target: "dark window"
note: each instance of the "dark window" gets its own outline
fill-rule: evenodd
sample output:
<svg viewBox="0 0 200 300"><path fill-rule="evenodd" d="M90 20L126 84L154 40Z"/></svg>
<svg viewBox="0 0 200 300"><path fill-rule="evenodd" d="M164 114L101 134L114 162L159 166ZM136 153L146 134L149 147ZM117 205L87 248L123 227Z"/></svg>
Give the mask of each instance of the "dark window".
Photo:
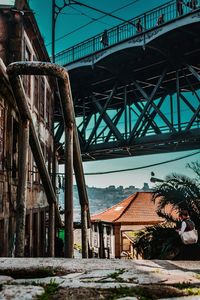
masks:
<svg viewBox="0 0 200 300"><path fill-rule="evenodd" d="M4 193L0 194L0 213L4 212L3 211L3 194Z"/></svg>
<svg viewBox="0 0 200 300"><path fill-rule="evenodd" d="M33 165L33 183L35 184L39 184L40 180L38 169L34 160Z"/></svg>
<svg viewBox="0 0 200 300"><path fill-rule="evenodd" d="M46 144L46 152L45 161L48 171L49 169L49 157L50 159L49 154L49 148Z"/></svg>
<svg viewBox="0 0 200 300"><path fill-rule="evenodd" d="M39 112L39 78L38 76L34 76L34 101L33 99L35 107Z"/></svg>
<svg viewBox="0 0 200 300"><path fill-rule="evenodd" d="M26 93L29 98L30 98L31 92L31 77L28 75L24 75L23 78L24 88ZM25 46L25 61L31 61L31 53L27 46Z"/></svg>
<svg viewBox="0 0 200 300"><path fill-rule="evenodd" d="M107 235L110 235L111 233L111 227L106 227L106 231Z"/></svg>
<svg viewBox="0 0 200 300"><path fill-rule="evenodd" d="M97 232L98 228L98 226L95 222L94 227L94 232Z"/></svg>
<svg viewBox="0 0 200 300"><path fill-rule="evenodd" d="M51 128L52 116L52 95L50 90L48 89L47 88L46 101L46 122L48 127Z"/></svg>
<svg viewBox="0 0 200 300"><path fill-rule="evenodd" d="M4 146L4 137L5 121L5 109L1 104L0 106L0 171L4 170L3 169L3 162Z"/></svg>
<svg viewBox="0 0 200 300"><path fill-rule="evenodd" d="M3 182L0 182L0 213L2 213L4 209L4 186Z"/></svg>
<svg viewBox="0 0 200 300"><path fill-rule="evenodd" d="M28 182L31 182L32 170L32 153L30 148L29 146L28 153L28 179L27 177Z"/></svg>
<svg viewBox="0 0 200 300"><path fill-rule="evenodd" d="M44 113L45 101L45 83L44 78L41 78L40 82L39 97L40 114L40 115L43 119L45 117Z"/></svg>
<svg viewBox="0 0 200 300"><path fill-rule="evenodd" d="M19 126L16 120L14 118L13 120L13 127L12 144L12 177L15 178L17 177L18 163L18 140L19 130Z"/></svg>

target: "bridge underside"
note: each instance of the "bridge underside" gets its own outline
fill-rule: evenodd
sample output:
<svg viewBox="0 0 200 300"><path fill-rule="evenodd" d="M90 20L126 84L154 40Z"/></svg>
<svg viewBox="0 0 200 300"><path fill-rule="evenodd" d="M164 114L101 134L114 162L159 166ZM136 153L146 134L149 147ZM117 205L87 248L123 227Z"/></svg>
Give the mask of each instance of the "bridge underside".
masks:
<svg viewBox="0 0 200 300"><path fill-rule="evenodd" d="M70 77L75 108L82 155L84 161L106 159L186 150L199 149L200 143L200 32L200 22L175 29L153 40L144 46L128 48L115 52L101 60L91 67L76 68L70 71ZM63 124L58 110L56 116L57 127L56 138L58 143L62 143ZM63 154L62 147L60 147L61 164Z"/></svg>

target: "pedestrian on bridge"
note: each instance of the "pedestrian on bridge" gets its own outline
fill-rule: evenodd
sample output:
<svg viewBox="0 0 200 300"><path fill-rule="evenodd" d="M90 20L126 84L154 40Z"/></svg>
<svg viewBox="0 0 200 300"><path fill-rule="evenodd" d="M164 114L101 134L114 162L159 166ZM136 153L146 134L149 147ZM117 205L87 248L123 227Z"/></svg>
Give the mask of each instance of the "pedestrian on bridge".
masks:
<svg viewBox="0 0 200 300"><path fill-rule="evenodd" d="M107 30L104 30L104 31L100 40L103 46L103 47L107 47L109 45L108 40L108 34Z"/></svg>
<svg viewBox="0 0 200 300"><path fill-rule="evenodd" d="M176 0L176 2L177 12L179 16L183 15L183 1L181 0Z"/></svg>
<svg viewBox="0 0 200 300"><path fill-rule="evenodd" d="M157 27L158 26L164 23L164 14L161 14L158 19L157 23Z"/></svg>
<svg viewBox="0 0 200 300"><path fill-rule="evenodd" d="M186 5L193 10L195 10L197 8L198 4L198 0L192 0L188 2L187 1Z"/></svg>
<svg viewBox="0 0 200 300"><path fill-rule="evenodd" d="M141 18L139 18L136 23L135 25L136 29L137 34L138 33L140 33L144 30L143 29L141 22Z"/></svg>

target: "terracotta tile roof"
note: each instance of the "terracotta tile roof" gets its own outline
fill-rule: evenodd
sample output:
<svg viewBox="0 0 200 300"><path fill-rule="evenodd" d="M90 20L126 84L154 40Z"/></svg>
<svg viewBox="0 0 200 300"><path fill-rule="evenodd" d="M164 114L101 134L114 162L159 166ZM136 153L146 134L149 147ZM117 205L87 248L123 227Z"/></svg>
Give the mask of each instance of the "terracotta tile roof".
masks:
<svg viewBox="0 0 200 300"><path fill-rule="evenodd" d="M116 223L129 223L137 224L152 223L152 224L164 221L164 219L158 216L156 212L156 207L152 201L152 192L136 192L112 207L101 213L91 216L91 220L94 221L100 220L102 221Z"/></svg>
<svg viewBox="0 0 200 300"><path fill-rule="evenodd" d="M108 209L101 213L97 214L91 216L91 220L100 220L108 222L114 222L117 218L121 217L120 216L126 208L131 202L132 202L134 194L125 199Z"/></svg>

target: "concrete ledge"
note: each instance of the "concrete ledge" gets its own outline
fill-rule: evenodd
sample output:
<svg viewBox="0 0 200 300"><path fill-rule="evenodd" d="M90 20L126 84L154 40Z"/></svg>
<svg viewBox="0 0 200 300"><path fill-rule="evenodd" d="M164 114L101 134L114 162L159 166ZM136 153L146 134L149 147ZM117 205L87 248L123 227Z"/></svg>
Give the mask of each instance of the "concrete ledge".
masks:
<svg viewBox="0 0 200 300"><path fill-rule="evenodd" d="M135 299L135 293L149 293L151 289L152 295L157 295L156 298L148 298L151 299L158 299L176 296L188 296L187 299L200 299L200 261L168 261L154 260L150 261L144 260L126 260L76 259L54 258L0 258L0 284L3 288L0 292L0 299L35 299L44 292L45 287L53 285L56 286L56 293L61 293L60 299L78 299L82 295L80 299L109 299L108 295L113 292L116 293L115 298L110 299L120 299L122 295L117 298L118 292L124 292L123 296L134 296L128 299ZM19 295L18 298L9 298L11 287L14 294ZM199 298L188 298L190 292L185 290L189 288L192 289L190 293L194 293L189 297L195 297L199 292ZM74 297L70 298L71 293Z"/></svg>

